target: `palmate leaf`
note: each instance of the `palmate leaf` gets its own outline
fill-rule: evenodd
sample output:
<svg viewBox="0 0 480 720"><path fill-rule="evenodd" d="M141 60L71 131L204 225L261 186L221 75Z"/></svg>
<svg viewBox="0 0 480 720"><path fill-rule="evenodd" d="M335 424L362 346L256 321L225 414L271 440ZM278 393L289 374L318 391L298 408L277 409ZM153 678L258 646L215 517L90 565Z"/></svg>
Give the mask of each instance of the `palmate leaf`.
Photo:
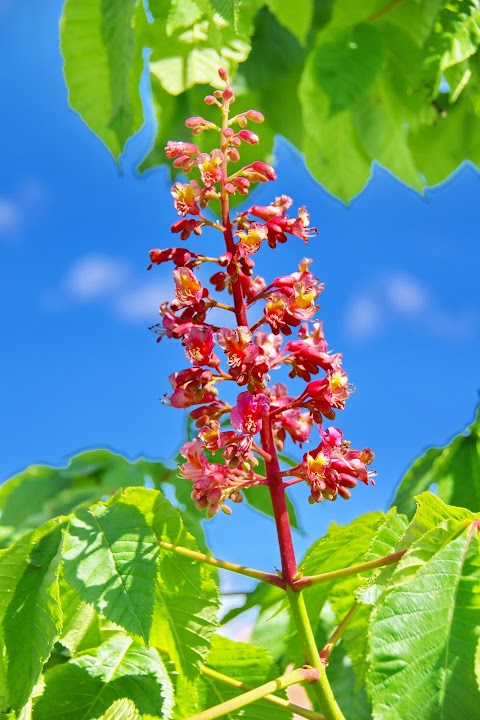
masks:
<svg viewBox="0 0 480 720"><path fill-rule="evenodd" d="M476 716L480 702L474 667L476 647L480 633L480 563L477 516L467 520L450 520L429 531L413 544L394 572L389 587L374 609L370 629L369 671L367 675L367 687L376 720L401 720L412 716L419 720L451 720Z"/></svg>
<svg viewBox="0 0 480 720"><path fill-rule="evenodd" d="M216 671L233 678L253 687L257 687L282 674L265 649L244 643L236 642L219 636L215 636L212 643L212 648L206 660L206 665ZM207 676L203 676L200 682L200 702L198 710L204 710L226 701L241 694L238 690ZM290 712L275 708L264 701L259 701L246 706L240 711L235 711L222 716L229 720L269 720L273 717L279 720L290 720L292 716Z"/></svg>
<svg viewBox="0 0 480 720"><path fill-rule="evenodd" d="M125 504L115 498L108 504L99 504L87 509L81 509L72 519L65 539L63 559L65 578L81 599L93 605L98 612L148 643L154 604L158 549L156 539L142 512L134 506Z"/></svg>
<svg viewBox="0 0 480 720"><path fill-rule="evenodd" d="M146 649L124 634L118 633L97 648L91 649L77 656L69 662L51 669L45 675L45 691L34 706L33 720L91 720L107 712L113 703L120 700L130 700L140 713L148 713L168 720L171 716L173 703L173 690L169 676L158 652L154 648ZM110 710L110 717L115 718L123 716L112 715Z"/></svg>
<svg viewBox="0 0 480 720"><path fill-rule="evenodd" d="M480 512L480 408L475 420L465 431L457 436L445 448L431 448L413 464L399 485L392 503L401 512L411 516L415 509L414 496L436 484L439 497L446 502Z"/></svg>
<svg viewBox="0 0 480 720"><path fill-rule="evenodd" d="M198 664L204 660L209 650L211 638L217 628L218 600L218 590L216 584L216 575L210 568L190 559L162 549L159 556L150 639L150 644L168 653L179 672L189 680L194 680L198 673ZM156 538L191 549L198 549L192 537L185 529L179 513L161 493L152 490L138 489L127 489L122 496L122 502L126 506L139 509L152 529Z"/></svg>
<svg viewBox="0 0 480 720"><path fill-rule="evenodd" d="M80 114L89 127L99 136L116 158L120 155L128 138L140 129L143 119L139 85L143 65L142 46L137 43L133 27L136 7L140 4L137 0L66 0L61 23L61 47L65 63L64 70L69 92L69 102Z"/></svg>
<svg viewBox="0 0 480 720"><path fill-rule="evenodd" d="M310 28L313 15L314 5L313 0L303 0L293 3L289 0L267 0L267 6L281 24L285 27L304 45L308 32Z"/></svg>
<svg viewBox="0 0 480 720"><path fill-rule="evenodd" d="M148 479L158 485L170 479L174 472L159 462L153 462L142 459L132 462L119 455L103 449L84 452L71 458L66 467L52 467L36 465L30 467L6 481L0 488L0 541L7 545L23 534L55 517L68 514L81 504L97 500L104 495L125 486L144 485Z"/></svg>
<svg viewBox="0 0 480 720"><path fill-rule="evenodd" d="M26 703L34 686L39 680L44 663L48 660L53 646L59 635L62 621L58 585L58 574L62 537L62 518L48 524L30 535L28 539L22 538L17 545L4 552L0 562L1 572L12 572L3 588L6 594L2 593L3 637L6 656L6 673L9 705L19 711ZM24 552L28 546L28 555Z"/></svg>

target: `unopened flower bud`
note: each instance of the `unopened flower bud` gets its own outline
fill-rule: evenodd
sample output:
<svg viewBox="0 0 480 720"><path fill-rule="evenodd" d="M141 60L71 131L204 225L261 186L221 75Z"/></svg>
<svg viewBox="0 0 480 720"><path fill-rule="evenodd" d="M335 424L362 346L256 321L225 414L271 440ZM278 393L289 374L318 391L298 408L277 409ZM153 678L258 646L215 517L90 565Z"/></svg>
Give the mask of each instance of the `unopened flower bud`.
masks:
<svg viewBox="0 0 480 720"><path fill-rule="evenodd" d="M185 121L185 125L186 127L191 129L196 128L201 126L205 126L209 124L205 119L199 116L196 116L189 118Z"/></svg>
<svg viewBox="0 0 480 720"><path fill-rule="evenodd" d="M242 129L237 133L237 137L251 145L258 144L260 138L256 134L246 129Z"/></svg>
<svg viewBox="0 0 480 720"><path fill-rule="evenodd" d="M224 504L221 507L222 512L227 515L231 515L232 513L232 509L228 506Z"/></svg>
<svg viewBox="0 0 480 720"><path fill-rule="evenodd" d="M216 104L216 98L212 95L207 95L204 99L205 104L210 105Z"/></svg>
<svg viewBox="0 0 480 720"><path fill-rule="evenodd" d="M231 147L227 149L226 154L230 161L234 162L238 162L240 158L240 155L238 151L235 147Z"/></svg>
<svg viewBox="0 0 480 720"><path fill-rule="evenodd" d="M227 87L223 92L223 99L228 102L234 102L235 98L235 96L232 88L231 87Z"/></svg>
<svg viewBox="0 0 480 720"><path fill-rule="evenodd" d="M227 252L223 254L218 258L218 263L221 267L225 267L229 265L231 262L232 258L232 254L228 252Z"/></svg>
<svg viewBox="0 0 480 720"><path fill-rule="evenodd" d="M246 118L256 123L260 123L264 122L264 117L262 113L258 111L254 110L250 110L245 113L244 114Z"/></svg>
<svg viewBox="0 0 480 720"><path fill-rule="evenodd" d="M235 186L231 183L226 183L224 187L225 190L227 194L231 195L235 194L236 190Z"/></svg>
<svg viewBox="0 0 480 720"><path fill-rule="evenodd" d="M227 128L223 130L223 136L226 138L230 138L235 134L233 129L231 128Z"/></svg>
<svg viewBox="0 0 480 720"><path fill-rule="evenodd" d="M223 68L219 68L218 70L218 74L221 80L225 82L228 82L229 80L229 76L227 70Z"/></svg>

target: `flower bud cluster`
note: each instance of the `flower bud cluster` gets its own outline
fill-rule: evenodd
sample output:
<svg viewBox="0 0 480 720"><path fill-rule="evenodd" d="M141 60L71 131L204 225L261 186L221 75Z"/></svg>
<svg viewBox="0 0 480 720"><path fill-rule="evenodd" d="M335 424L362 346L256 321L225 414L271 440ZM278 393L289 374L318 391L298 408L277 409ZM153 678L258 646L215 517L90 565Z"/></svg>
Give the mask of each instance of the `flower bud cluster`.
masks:
<svg viewBox="0 0 480 720"><path fill-rule="evenodd" d="M225 69L218 72L226 87L204 98L206 105L219 107L221 118L219 125L199 116L189 118L185 123L195 136L212 130L221 141L210 153L201 152L195 143L168 141L165 154L187 178L187 182L174 182L171 193L179 217L170 229L184 241L192 234L200 236L206 226L223 233L226 249L218 258L177 247L151 250L149 266L172 262L176 297L160 306L159 340L164 336L181 340L189 366L169 376L173 392L165 401L178 408L188 408L199 435L182 447L181 475L193 483L192 497L198 509L206 511L208 518L220 511L231 512L225 501L241 502L243 489L270 482L259 470L261 461L270 462L272 449L265 444L266 429L273 439L273 451L282 450L287 440L302 445L309 441L314 425L319 426L320 444L306 453L298 467L280 472L285 486L301 481L309 483L311 502L348 498L358 481L369 484L371 474L365 467L374 459L371 450L352 450L335 427L324 428L325 419L334 420L337 410L342 410L352 389L342 365L342 354L329 352L321 323L314 320L323 286L310 270L312 260L304 258L294 272L274 278L270 283L254 273L254 255L264 247L275 248L293 236L306 242L317 233L304 206L296 214L291 212L292 200L283 194L267 205L253 205L230 218L229 196L249 194L253 184L277 179L273 168L260 160L232 170L240 161L241 144L256 145L260 139L247 125L264 122L262 114L252 109L230 117L230 105L236 100ZM272 371L284 366L291 378L299 378L307 384L300 394L291 394L282 381L269 385ZM219 387L226 382L239 387L235 406L219 399ZM200 281L196 270L205 263L216 265L207 287ZM208 322L208 313L215 308L230 316L223 327ZM221 220L210 219L204 212L213 201L220 203ZM253 305L261 309L260 318L251 325L247 313ZM218 299L219 292L227 295L227 303Z"/></svg>

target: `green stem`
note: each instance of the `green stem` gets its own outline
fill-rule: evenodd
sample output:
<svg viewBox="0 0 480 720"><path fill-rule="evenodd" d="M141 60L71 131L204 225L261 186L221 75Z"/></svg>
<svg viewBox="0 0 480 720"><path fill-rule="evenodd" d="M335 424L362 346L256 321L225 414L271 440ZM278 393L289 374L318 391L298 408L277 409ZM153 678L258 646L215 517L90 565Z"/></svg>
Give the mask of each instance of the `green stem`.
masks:
<svg viewBox="0 0 480 720"><path fill-rule="evenodd" d="M212 720L237 710L257 700L265 698L265 696L295 684L306 682L310 682L315 683L318 676L318 672L311 668L301 668L293 671L241 695L188 718L187 720Z"/></svg>
<svg viewBox="0 0 480 720"><path fill-rule="evenodd" d="M326 664L332 651L349 623L358 610L359 605L356 601L352 607L346 615L332 634L329 639L320 652L320 659Z"/></svg>
<svg viewBox="0 0 480 720"><path fill-rule="evenodd" d="M293 588L287 586L286 591L299 638L302 644L305 659L308 664L318 670L319 674L318 681L312 686L319 702L321 711L324 713L326 720L345 720L344 716L337 703L326 675L325 668L320 658L318 651L302 593L293 591Z"/></svg>
<svg viewBox="0 0 480 720"><path fill-rule="evenodd" d="M323 716L314 711L297 705L274 695L268 694L263 697L263 700L283 710L311 720L325 720ZM201 673L213 679L228 685L241 691L249 691L253 689L252 687L235 679L218 672L206 666L201 665L200 668Z"/></svg>
<svg viewBox="0 0 480 720"><path fill-rule="evenodd" d="M284 587L284 583L280 577L272 573L268 573L239 565L210 556L200 552L157 539L158 545L165 550L171 551L195 561L204 563L239 574L269 583L278 587Z"/></svg>
<svg viewBox="0 0 480 720"><path fill-rule="evenodd" d="M299 591L318 584L357 574L372 569L374 569L393 564L399 561L406 551L404 550L388 556L349 567L336 570L317 575L310 576L306 576L295 581L293 586L295 590Z"/></svg>

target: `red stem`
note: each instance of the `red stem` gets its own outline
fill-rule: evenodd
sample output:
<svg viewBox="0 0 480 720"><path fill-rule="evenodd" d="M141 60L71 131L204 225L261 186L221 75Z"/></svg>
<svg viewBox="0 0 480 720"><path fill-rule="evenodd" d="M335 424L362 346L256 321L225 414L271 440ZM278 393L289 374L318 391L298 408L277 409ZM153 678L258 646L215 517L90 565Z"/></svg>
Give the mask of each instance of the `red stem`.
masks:
<svg viewBox="0 0 480 720"><path fill-rule="evenodd" d="M284 487L274 441L271 423L267 417L262 423L261 438L263 449L270 457L270 461L265 461L266 473L274 514L278 538L282 568L282 578L287 585L293 585L298 571L295 557Z"/></svg>

